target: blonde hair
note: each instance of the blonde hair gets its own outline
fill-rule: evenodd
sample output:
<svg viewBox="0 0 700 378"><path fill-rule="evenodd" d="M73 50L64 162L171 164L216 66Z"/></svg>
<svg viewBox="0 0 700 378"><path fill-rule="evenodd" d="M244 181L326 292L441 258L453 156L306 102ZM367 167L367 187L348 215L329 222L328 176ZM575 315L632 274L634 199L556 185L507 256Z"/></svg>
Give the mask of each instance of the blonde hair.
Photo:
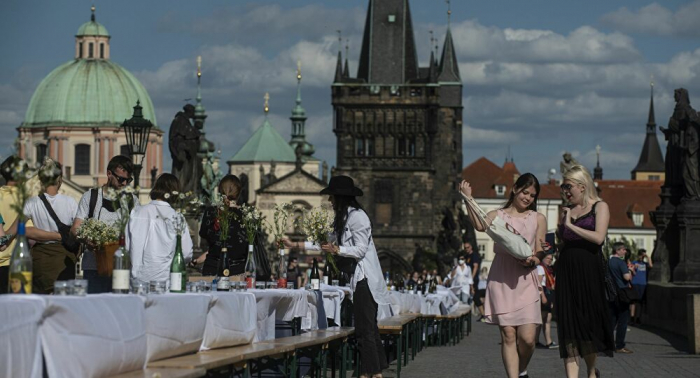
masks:
<svg viewBox="0 0 700 378"><path fill-rule="evenodd" d="M581 165L577 165L572 166L564 175L562 179L571 181L584 187L584 206L588 205L589 201L594 203L601 200L597 193L597 190L593 180L588 170Z"/></svg>

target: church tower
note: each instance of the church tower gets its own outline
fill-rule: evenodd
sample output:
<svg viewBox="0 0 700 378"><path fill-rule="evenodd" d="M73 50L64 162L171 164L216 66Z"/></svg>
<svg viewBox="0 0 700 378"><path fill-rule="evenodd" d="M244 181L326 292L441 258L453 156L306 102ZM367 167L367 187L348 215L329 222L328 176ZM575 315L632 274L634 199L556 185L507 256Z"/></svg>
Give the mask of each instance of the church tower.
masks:
<svg viewBox="0 0 700 378"><path fill-rule="evenodd" d="M654 85L652 81L651 86L651 93L648 120L646 127L646 135L645 139L638 163L635 168L631 171L632 180L638 180L665 181L665 165L663 156L659 144L656 133L656 128L654 108L653 97L653 89Z"/></svg>
<svg viewBox="0 0 700 378"><path fill-rule="evenodd" d="M408 0L370 0L369 4L356 78L350 77L342 62L342 55L339 48L335 78L332 87L332 102L334 110L334 132L337 138L337 165L334 174L350 175L365 194L360 200L367 211L373 224L373 238L385 269L397 262L407 268L417 244L432 249L440 228L444 210L454 208L462 163L462 85L450 28L448 10L448 26L440 59L437 63L432 56L428 67L419 67Z"/></svg>

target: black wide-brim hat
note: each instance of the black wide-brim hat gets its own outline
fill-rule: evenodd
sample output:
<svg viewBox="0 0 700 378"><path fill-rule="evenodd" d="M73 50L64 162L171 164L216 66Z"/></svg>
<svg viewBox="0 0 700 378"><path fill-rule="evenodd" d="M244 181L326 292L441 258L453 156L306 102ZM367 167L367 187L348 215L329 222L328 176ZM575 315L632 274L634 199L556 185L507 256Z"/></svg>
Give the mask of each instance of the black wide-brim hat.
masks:
<svg viewBox="0 0 700 378"><path fill-rule="evenodd" d="M352 178L342 175L337 176L331 177L328 187L327 187L320 191L320 194L325 195L331 195L354 196L362 196L364 191L354 186L354 182Z"/></svg>

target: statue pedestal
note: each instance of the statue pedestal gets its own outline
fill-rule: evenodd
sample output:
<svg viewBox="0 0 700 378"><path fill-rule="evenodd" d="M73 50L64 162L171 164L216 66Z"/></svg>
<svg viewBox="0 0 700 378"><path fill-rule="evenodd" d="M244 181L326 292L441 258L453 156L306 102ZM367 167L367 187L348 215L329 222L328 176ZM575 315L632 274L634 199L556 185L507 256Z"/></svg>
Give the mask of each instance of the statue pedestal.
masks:
<svg viewBox="0 0 700 378"><path fill-rule="evenodd" d="M677 284L700 284L700 200L686 200L681 202L676 211L678 222L680 240L679 247L679 260L673 271L673 282Z"/></svg>
<svg viewBox="0 0 700 378"><path fill-rule="evenodd" d="M679 236L677 220L675 216L676 207L672 204L671 197L671 189L665 186L662 188L660 196L662 201L655 211L651 212L651 219L657 231L656 244L652 256L654 267L649 273L649 281L671 282L672 276L671 276L673 265L677 261Z"/></svg>
<svg viewBox="0 0 700 378"><path fill-rule="evenodd" d="M693 336L688 334L691 320L695 324L695 318L699 315L689 306L692 302L688 300L689 296L700 294L700 285L678 285L670 283L649 282L646 291L648 304L644 309L642 316L643 324L668 331L678 335L690 338Z"/></svg>

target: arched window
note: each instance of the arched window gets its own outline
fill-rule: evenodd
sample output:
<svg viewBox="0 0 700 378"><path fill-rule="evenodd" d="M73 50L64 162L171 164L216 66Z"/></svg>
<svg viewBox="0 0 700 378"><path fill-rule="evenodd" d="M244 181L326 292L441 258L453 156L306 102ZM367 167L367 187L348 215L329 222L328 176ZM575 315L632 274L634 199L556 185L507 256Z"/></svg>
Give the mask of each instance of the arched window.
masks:
<svg viewBox="0 0 700 378"><path fill-rule="evenodd" d="M104 43L100 43L100 58L104 59Z"/></svg>
<svg viewBox="0 0 700 378"><path fill-rule="evenodd" d="M43 163L44 159L47 155L47 145L45 144L40 144L36 145L36 160L37 164L39 164Z"/></svg>
<svg viewBox="0 0 700 378"><path fill-rule="evenodd" d="M79 45L79 58L83 58L83 42L80 42Z"/></svg>
<svg viewBox="0 0 700 378"><path fill-rule="evenodd" d="M90 175L90 145L86 144L79 144L75 146L75 175Z"/></svg>

